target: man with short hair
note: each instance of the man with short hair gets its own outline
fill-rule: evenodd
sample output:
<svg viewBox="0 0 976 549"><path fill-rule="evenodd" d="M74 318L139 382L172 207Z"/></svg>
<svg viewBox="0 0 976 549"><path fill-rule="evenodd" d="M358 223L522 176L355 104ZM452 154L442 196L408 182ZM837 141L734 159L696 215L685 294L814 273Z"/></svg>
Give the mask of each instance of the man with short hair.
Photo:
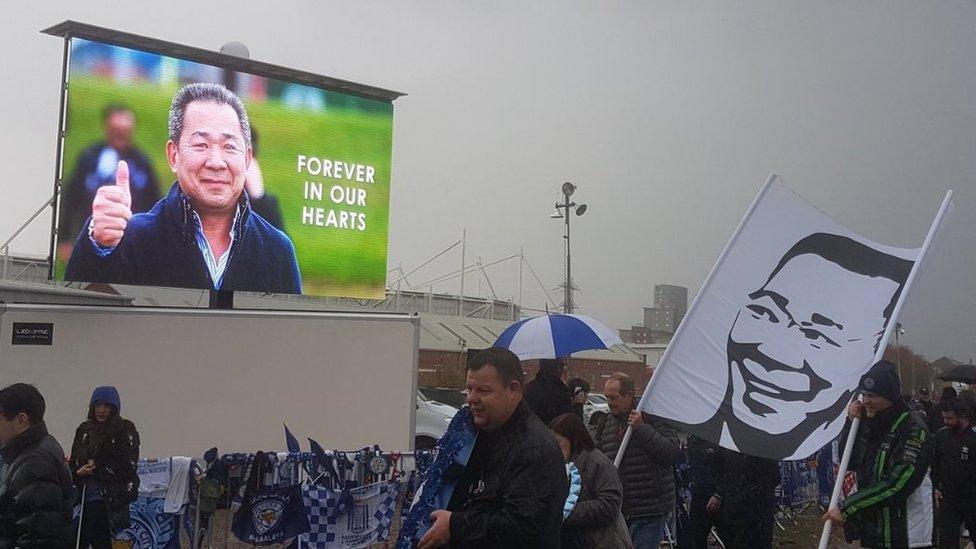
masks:
<svg viewBox="0 0 976 549"><path fill-rule="evenodd" d="M42 395L31 385L17 383L0 390L0 452L4 460L0 472L0 547L7 548L37 547L42 548L58 548L69 547L73 541L71 515L74 496L70 472L66 464L63 448L48 432L44 422L45 402Z"/></svg>
<svg viewBox="0 0 976 549"><path fill-rule="evenodd" d="M844 524L848 542L858 538L863 548L882 548L927 547L932 541L932 489L928 471L934 455L935 443L919 414L910 411L900 396L900 382L895 365L887 361L880 361L862 376L858 386L864 401L853 400L848 407L849 419L861 417L849 465L857 477L857 491L845 499L840 507L831 507L822 519ZM850 425L848 424L841 438L843 447Z"/></svg>
<svg viewBox="0 0 976 549"><path fill-rule="evenodd" d="M932 469L932 478L935 491L935 500L938 515L939 547L958 549L960 538L960 526L964 524L971 533L976 533L976 430L973 426L972 419L973 412L959 398L948 403L942 411L945 426L936 434L936 449Z"/></svg>
<svg viewBox="0 0 976 549"><path fill-rule="evenodd" d="M636 410L635 386L633 378L621 372L615 372L606 383L604 392L611 413L605 416L597 426L594 438L596 446L612 460L616 458L624 433L629 425L633 428L632 439L627 447L618 471L623 488L622 512L627 522L635 549L656 548L660 545L665 521L674 508L675 492L673 467L679 455L679 443L676 431L668 424Z"/></svg>
<svg viewBox="0 0 976 549"><path fill-rule="evenodd" d="M507 349L492 347L470 357L467 367L467 401L477 433L476 441L468 462L455 487L448 508L431 513L432 525L419 544L420 549L440 547L559 548L563 508L568 492L568 481L561 451L553 435L523 401L524 374L518 357Z"/></svg>
<svg viewBox="0 0 976 549"><path fill-rule="evenodd" d="M169 164L177 179L166 196L147 213L133 215L129 166L119 161L114 185L100 187L92 203L92 215L85 223L76 240L64 275L67 280L279 293L302 293L301 280L294 247L289 237L253 211L243 185L252 159L250 125L243 103L233 92L218 84L189 84L175 94L169 114L169 139L165 147Z"/></svg>
<svg viewBox="0 0 976 549"><path fill-rule="evenodd" d="M937 433L944 425L942 411L948 406L950 402L955 401L958 397L957 391L952 386L946 386L942 392L939 401L934 405L930 409L927 413L926 422L930 432Z"/></svg>

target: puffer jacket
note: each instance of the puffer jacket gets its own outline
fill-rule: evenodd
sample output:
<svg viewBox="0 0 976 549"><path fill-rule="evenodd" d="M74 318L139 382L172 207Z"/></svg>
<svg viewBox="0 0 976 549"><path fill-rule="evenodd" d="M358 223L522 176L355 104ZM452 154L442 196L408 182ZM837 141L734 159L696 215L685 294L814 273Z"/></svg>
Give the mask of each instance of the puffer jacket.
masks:
<svg viewBox="0 0 976 549"><path fill-rule="evenodd" d="M4 463L0 473L0 549L27 548L61 548L70 547L74 540L71 522L71 515L74 492L71 481L71 476L65 461L63 448L48 432L45 424L41 421L11 441L1 451Z"/></svg>
<svg viewBox="0 0 976 549"><path fill-rule="evenodd" d="M122 418L115 418L99 426L95 421L89 420L82 423L76 431L71 451L70 465L80 497L84 484L90 479L97 481L105 493L104 497L111 529L113 532L129 527L130 505L138 496L139 478L136 469L139 453L140 440L139 435L133 423ZM77 477L77 470L90 460L94 460L95 470L90 477Z"/></svg>
<svg viewBox="0 0 976 549"><path fill-rule="evenodd" d="M677 432L671 425L643 413L644 423L634 430L618 471L623 490L622 512L628 522L640 518L667 515L673 511L675 500L675 489L673 467L680 454ZM621 416L607 414L598 425L594 439L596 445L612 462L615 458L628 424L626 414Z"/></svg>
<svg viewBox="0 0 976 549"><path fill-rule="evenodd" d="M870 418L865 418L858 431L849 466L856 473L857 491L845 499L840 508L846 520L845 530L848 540L859 539L863 548L930 547L932 530L932 486L929 475L929 467L934 457L935 443L922 418L900 403ZM848 425L842 434L841 448L847 435Z"/></svg>

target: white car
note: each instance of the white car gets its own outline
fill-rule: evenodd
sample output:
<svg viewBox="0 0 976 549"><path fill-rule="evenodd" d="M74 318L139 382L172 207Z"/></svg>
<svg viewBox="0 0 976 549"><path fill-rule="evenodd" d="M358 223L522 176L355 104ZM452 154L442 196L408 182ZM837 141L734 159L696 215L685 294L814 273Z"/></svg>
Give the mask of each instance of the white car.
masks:
<svg viewBox="0 0 976 549"><path fill-rule="evenodd" d="M584 424L589 425L595 425L602 416L610 412L608 402L603 394L590 393L586 402L583 407Z"/></svg>
<svg viewBox="0 0 976 549"><path fill-rule="evenodd" d="M451 420L458 411L455 407L428 399L422 392L417 390L415 437L415 449L419 450L435 448L438 439L445 433Z"/></svg>

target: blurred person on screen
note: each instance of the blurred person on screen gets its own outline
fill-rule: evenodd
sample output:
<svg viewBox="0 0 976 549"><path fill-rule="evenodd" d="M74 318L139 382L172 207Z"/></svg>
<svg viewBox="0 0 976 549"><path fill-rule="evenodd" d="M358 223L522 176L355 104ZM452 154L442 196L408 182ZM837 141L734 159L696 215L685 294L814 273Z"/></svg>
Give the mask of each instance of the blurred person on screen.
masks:
<svg viewBox="0 0 976 549"><path fill-rule="evenodd" d="M278 229L285 233L284 222L280 206L275 195L268 193L264 187L263 174L258 160L259 146L259 141L257 129L252 125L251 130L252 159L245 178L245 189L250 200L252 210Z"/></svg>
<svg viewBox="0 0 976 549"><path fill-rule="evenodd" d="M133 137L136 121L134 112L126 105L114 103L107 106L103 111L104 139L86 148L82 153L64 187L61 208L63 212L59 233L72 236L78 234L84 222L92 213L92 203L98 189L104 186L114 186L116 182L116 170L119 161L125 161L129 169L129 179L132 213L147 212L162 197L153 163L134 143ZM62 260L67 259L73 244L71 240L60 243L59 256Z"/></svg>
<svg viewBox="0 0 976 549"><path fill-rule="evenodd" d="M253 210L244 183L252 158L250 123L242 102L234 93L219 84L197 83L185 86L175 94L169 114L169 139L166 145L167 158L176 179L166 196L157 202L148 213L133 214L129 173L127 162L119 161L114 185L99 188L92 204L92 214L79 231L65 273L66 280L261 292L300 294L303 289L293 242Z"/></svg>

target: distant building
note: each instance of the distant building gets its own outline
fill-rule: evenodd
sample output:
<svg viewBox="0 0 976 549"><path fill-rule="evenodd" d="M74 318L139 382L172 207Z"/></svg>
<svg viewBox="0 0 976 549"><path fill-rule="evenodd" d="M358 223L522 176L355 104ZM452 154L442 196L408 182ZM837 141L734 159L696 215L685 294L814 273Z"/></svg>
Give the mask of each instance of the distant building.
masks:
<svg viewBox="0 0 976 549"><path fill-rule="evenodd" d="M672 334L686 314L688 307L688 290L686 287L666 284L659 284L654 286L654 309L669 309L673 311L672 319Z"/></svg>
<svg viewBox="0 0 976 549"><path fill-rule="evenodd" d="M681 321L687 313L687 288L674 285L660 284L654 286L654 302L652 307L643 307L643 324L633 326L629 329L619 329L619 335L624 342L630 344L668 344Z"/></svg>

